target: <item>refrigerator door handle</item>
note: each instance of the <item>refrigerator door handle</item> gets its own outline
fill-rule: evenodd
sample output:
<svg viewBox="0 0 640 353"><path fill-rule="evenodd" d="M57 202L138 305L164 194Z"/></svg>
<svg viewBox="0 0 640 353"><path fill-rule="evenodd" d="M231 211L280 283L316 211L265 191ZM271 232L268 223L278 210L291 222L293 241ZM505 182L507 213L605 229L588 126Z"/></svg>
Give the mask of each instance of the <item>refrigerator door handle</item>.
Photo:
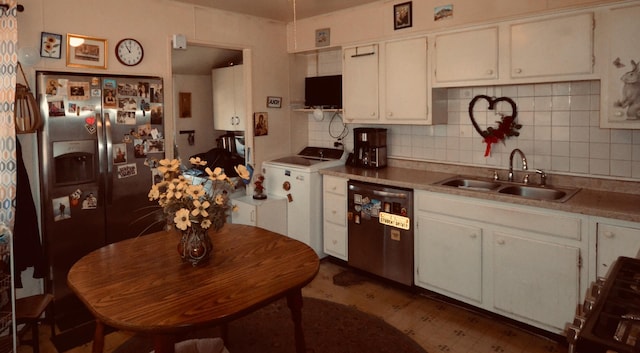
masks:
<svg viewBox="0 0 640 353"><path fill-rule="evenodd" d="M111 123L109 115L103 113L105 128L106 150L106 154L107 158L106 163L107 168L106 183L106 200L107 204L112 204L113 176L113 149L111 129Z"/></svg>

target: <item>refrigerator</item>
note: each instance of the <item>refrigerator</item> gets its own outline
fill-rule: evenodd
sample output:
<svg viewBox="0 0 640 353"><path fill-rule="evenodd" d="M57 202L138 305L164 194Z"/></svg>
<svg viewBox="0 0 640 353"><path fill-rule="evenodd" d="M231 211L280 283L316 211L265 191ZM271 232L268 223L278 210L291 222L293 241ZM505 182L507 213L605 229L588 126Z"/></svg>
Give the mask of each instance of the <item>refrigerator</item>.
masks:
<svg viewBox="0 0 640 353"><path fill-rule="evenodd" d="M153 183L161 177L157 171L158 161L165 157L163 93L163 82L161 77L138 77L37 71L36 76L36 91L44 125L38 136L41 189L42 233L49 272L45 282L45 290L55 295L55 320L61 330L71 329L89 321L92 317L67 286L67 274L71 266L84 255L108 244L162 229L161 218L157 215L158 204L149 200L147 195Z"/></svg>

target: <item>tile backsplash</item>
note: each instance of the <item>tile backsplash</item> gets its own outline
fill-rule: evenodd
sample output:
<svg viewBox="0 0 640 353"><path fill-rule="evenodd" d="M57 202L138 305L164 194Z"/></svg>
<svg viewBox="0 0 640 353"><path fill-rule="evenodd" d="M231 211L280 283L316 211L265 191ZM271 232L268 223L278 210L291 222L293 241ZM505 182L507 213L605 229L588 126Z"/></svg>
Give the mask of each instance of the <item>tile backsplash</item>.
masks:
<svg viewBox="0 0 640 353"><path fill-rule="evenodd" d="M640 130L604 129L599 127L600 81L575 81L569 82L460 88L447 88L448 104L448 124L433 126L411 125L376 125L388 129L388 154L390 158L448 163L471 166L508 168L510 152L515 148L521 149L526 155L530 170L541 169L551 173L640 181ZM503 142L492 145L490 157L484 157L486 145L471 123L468 111L470 101L479 94L494 97L509 97L516 103L518 111L517 121L522 125L519 136L508 138ZM318 121L309 113L309 145L332 147L343 128L342 120L327 111L322 121ZM510 116L511 110L509 104L499 103L496 110L487 111L482 99L474 106L474 116L482 130L490 126L497 127L500 111ZM377 126L348 124L349 133L342 141L347 150L353 150L353 128L363 126ZM521 168L519 161L514 167Z"/></svg>

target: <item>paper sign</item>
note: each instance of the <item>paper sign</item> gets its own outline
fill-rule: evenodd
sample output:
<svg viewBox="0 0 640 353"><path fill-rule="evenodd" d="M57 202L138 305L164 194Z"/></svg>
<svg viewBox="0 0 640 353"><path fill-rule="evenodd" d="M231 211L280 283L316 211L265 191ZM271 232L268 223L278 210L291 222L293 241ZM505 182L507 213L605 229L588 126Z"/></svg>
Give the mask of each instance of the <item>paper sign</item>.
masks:
<svg viewBox="0 0 640 353"><path fill-rule="evenodd" d="M379 223L390 226L406 230L410 230L410 218L385 212L379 212Z"/></svg>

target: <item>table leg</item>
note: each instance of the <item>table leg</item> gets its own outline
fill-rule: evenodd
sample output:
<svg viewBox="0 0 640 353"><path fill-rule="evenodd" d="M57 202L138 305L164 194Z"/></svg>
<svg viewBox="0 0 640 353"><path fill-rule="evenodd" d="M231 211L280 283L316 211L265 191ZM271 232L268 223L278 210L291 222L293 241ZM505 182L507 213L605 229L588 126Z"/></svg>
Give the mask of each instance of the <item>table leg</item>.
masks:
<svg viewBox="0 0 640 353"><path fill-rule="evenodd" d="M301 313L301 309L303 304L302 299L301 290L302 289L298 288L290 291L287 295L287 302L291 312L293 323L294 321L294 331L295 337L296 353L305 353L306 347L303 330L302 331Z"/></svg>
<svg viewBox="0 0 640 353"><path fill-rule="evenodd" d="M104 349L104 325L101 321L96 319L95 322L96 324L94 334L94 338L92 346L92 353L103 353Z"/></svg>
<svg viewBox="0 0 640 353"><path fill-rule="evenodd" d="M153 338L154 343L154 347L155 353L175 353L175 337L170 335L155 335Z"/></svg>

